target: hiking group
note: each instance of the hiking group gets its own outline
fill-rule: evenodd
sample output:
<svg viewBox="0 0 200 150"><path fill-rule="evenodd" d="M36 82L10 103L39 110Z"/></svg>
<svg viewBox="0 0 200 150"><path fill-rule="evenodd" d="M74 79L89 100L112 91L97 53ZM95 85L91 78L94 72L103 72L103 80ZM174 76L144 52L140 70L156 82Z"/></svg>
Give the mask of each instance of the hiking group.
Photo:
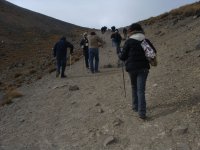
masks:
<svg viewBox="0 0 200 150"><path fill-rule="evenodd" d="M149 73L150 65L157 66L156 59L156 50L151 42L146 37L143 29L139 23L133 23L128 27L128 31L125 27L123 30L124 38L125 42L121 49L121 46L120 48L122 39L121 35L119 34L119 30L114 27L115 26L111 27L113 33L111 34L112 44L116 49L116 53L118 57L125 65L126 70L128 73L130 78L132 91L132 110L138 113L140 119L146 119L146 102L145 93L146 81ZM80 43L80 45L83 50L83 54L85 58L85 64L86 68L90 69L90 73L99 73L99 48L103 42L101 38L93 31L88 37L86 31L83 35L83 38ZM70 47L70 54L74 53L73 52L73 45L70 43L63 37L60 41L55 44L54 49L54 57L56 57L57 63L57 69L56 76L58 77L60 73L61 68L61 77L67 77L64 73L66 65L67 53L67 48ZM103 34L108 27L104 27L101 29ZM145 47L144 43L145 41Z"/></svg>

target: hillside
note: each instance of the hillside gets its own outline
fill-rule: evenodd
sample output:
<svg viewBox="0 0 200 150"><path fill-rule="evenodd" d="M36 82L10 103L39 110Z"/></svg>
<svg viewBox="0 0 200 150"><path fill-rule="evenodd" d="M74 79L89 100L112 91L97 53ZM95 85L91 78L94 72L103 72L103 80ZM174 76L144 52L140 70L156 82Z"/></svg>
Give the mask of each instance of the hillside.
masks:
<svg viewBox="0 0 200 150"><path fill-rule="evenodd" d="M125 79L127 98L124 97L124 93L122 69L117 67L117 57L111 43L110 37L111 33L107 32L102 35L99 31L98 33L106 42L102 49L100 47L100 73L96 74L92 74L85 69L83 65L83 58L73 64L71 69L67 67L66 73L69 77L65 79L55 78L55 72L45 74L41 79L29 84L23 84L5 97L11 99L11 103L0 107L0 149L7 150L36 150L107 150L200 150L200 92L200 28L200 18L197 13L199 8L199 2L194 4L182 7L175 10L178 12L186 12L182 9L193 12L195 6L195 12L188 15L175 15L170 11L165 19L159 17L151 18L141 22L144 28L146 35L154 44L158 53L158 67L151 67L147 82L146 94L147 102L147 120L145 121L139 119L137 114L131 110L131 90L130 81L127 73L125 73Z"/></svg>
<svg viewBox="0 0 200 150"><path fill-rule="evenodd" d="M31 82L38 78L40 78L46 73L50 71L54 68L52 60L52 48L57 40L59 40L61 36L65 35L69 41L73 43L75 47L75 51L79 51L79 41L83 32L88 30L88 29L64 22L55 19L50 17L21 8L3 0L0 0L0 7L0 44L0 71L2 72L0 78L0 82L7 85L14 86L20 86L25 81L27 83ZM36 73L38 75L32 75Z"/></svg>

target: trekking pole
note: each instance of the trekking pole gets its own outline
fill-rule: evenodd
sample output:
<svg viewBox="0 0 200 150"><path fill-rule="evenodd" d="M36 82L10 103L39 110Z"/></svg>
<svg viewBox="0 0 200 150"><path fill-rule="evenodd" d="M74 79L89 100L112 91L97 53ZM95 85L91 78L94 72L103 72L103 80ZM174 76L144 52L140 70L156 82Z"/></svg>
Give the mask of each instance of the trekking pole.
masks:
<svg viewBox="0 0 200 150"><path fill-rule="evenodd" d="M72 57L70 53L70 73L71 71L72 61Z"/></svg>
<svg viewBox="0 0 200 150"><path fill-rule="evenodd" d="M125 99L126 97L126 89L125 82L124 69L124 63L122 61L122 67L123 79L123 83L124 87Z"/></svg>
<svg viewBox="0 0 200 150"><path fill-rule="evenodd" d="M85 59L84 61L85 58L84 54L82 58L83 60L82 65L83 63L82 67L83 73L85 70Z"/></svg>

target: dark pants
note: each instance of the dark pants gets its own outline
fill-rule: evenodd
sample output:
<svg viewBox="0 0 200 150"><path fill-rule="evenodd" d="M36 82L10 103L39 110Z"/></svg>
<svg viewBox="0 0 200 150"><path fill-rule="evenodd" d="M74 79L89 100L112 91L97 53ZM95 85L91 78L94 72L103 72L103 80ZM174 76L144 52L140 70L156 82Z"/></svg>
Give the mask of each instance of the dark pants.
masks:
<svg viewBox="0 0 200 150"><path fill-rule="evenodd" d="M120 43L115 43L116 47L116 53L119 54L117 53L121 52L120 45Z"/></svg>
<svg viewBox="0 0 200 150"><path fill-rule="evenodd" d="M90 48L89 51L89 55L90 67L92 74L94 72L98 72L99 70L98 71L99 63L99 52L98 48ZM94 64L94 59L95 61L95 67Z"/></svg>
<svg viewBox="0 0 200 150"><path fill-rule="evenodd" d="M132 94L132 108L136 110L136 112L137 110L140 116L145 116L146 114L146 105L145 92L146 82L149 71L148 69L144 69L140 70L131 72L129 72L130 80L131 78Z"/></svg>
<svg viewBox="0 0 200 150"><path fill-rule="evenodd" d="M61 58L63 59L57 59L57 71L60 75L60 70L61 72L61 76L63 76L65 71L66 65L66 63L67 59L65 58Z"/></svg>
<svg viewBox="0 0 200 150"><path fill-rule="evenodd" d="M84 53L85 61L86 68L89 68L89 49L84 49Z"/></svg>

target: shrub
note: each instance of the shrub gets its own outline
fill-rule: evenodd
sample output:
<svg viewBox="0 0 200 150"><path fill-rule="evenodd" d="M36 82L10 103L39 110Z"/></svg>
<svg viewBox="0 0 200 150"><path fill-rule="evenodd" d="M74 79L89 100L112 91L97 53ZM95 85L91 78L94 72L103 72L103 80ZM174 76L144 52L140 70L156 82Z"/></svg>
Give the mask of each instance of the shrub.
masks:
<svg viewBox="0 0 200 150"><path fill-rule="evenodd" d="M11 101L15 98L18 98L23 96L24 95L20 92L16 90L10 90L12 91L8 91L3 97L2 101L0 102L0 106L7 105L5 104L10 104L14 101Z"/></svg>

